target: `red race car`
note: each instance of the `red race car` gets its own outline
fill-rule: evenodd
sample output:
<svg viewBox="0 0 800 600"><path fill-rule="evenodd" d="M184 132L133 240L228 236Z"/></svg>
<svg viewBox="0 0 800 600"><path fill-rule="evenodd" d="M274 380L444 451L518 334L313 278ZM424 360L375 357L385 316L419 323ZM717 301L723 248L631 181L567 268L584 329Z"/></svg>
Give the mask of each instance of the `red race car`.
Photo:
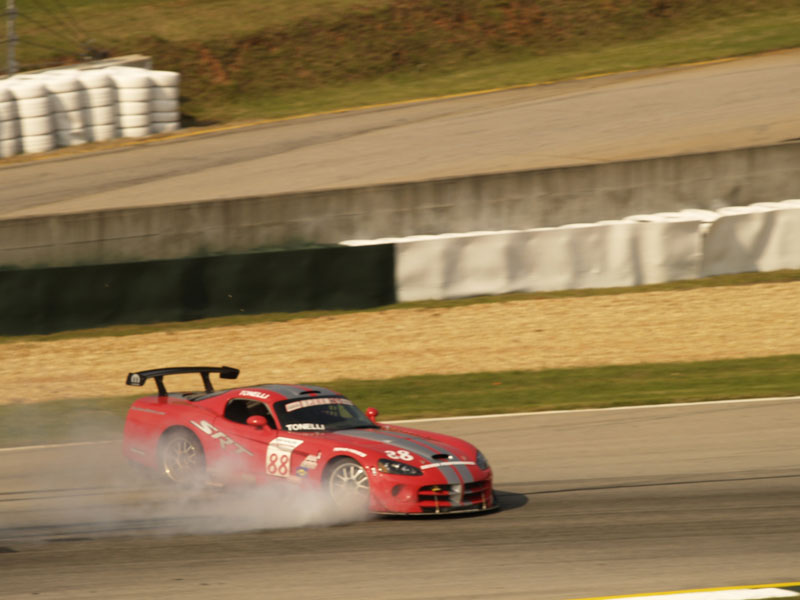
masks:
<svg viewBox="0 0 800 600"><path fill-rule="evenodd" d="M331 390L314 386L262 384L214 391L209 374L216 373L223 379L237 379L239 370L228 367L175 367L129 373L126 384L141 387L149 378L155 381L159 394L138 399L128 411L124 432L124 452L127 458L159 472L176 483L184 485L207 483L226 485L286 481L324 489L337 506L365 506L372 512L380 514L430 514L480 512L498 508L492 488L492 472L485 457L473 445L451 436L377 423L378 411L370 407L365 414L347 398ZM205 388L200 392L166 392L164 376L187 373L199 373Z"/></svg>

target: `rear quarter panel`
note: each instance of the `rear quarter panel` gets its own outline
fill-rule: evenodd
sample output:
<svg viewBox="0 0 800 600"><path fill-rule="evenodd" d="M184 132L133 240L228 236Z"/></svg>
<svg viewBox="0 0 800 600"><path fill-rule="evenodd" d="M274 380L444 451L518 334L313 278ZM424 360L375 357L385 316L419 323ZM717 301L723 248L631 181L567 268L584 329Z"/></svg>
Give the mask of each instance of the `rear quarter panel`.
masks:
<svg viewBox="0 0 800 600"><path fill-rule="evenodd" d="M184 427L191 430L190 419L199 417L212 418L214 414L200 406L195 405L183 399L151 397L147 397L138 400L131 406L127 414L123 434L123 454L130 460L155 468L157 464L158 443L163 433L172 427Z"/></svg>

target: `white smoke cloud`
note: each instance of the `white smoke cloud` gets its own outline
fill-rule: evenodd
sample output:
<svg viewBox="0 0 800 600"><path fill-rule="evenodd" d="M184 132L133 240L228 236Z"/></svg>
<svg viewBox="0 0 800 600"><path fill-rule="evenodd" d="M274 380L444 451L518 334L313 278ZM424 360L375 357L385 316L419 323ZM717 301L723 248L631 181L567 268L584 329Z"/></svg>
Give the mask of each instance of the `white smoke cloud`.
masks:
<svg viewBox="0 0 800 600"><path fill-rule="evenodd" d="M4 450L0 465L0 485L16 502L0 504L0 536L7 538L21 537L98 536L102 535L205 534L269 529L335 525L365 520L371 517L364 507L336 507L323 490L278 480L267 485L232 486L223 488L206 486L187 490L167 482L158 481L125 462L118 441L102 444L75 444L32 449Z"/></svg>

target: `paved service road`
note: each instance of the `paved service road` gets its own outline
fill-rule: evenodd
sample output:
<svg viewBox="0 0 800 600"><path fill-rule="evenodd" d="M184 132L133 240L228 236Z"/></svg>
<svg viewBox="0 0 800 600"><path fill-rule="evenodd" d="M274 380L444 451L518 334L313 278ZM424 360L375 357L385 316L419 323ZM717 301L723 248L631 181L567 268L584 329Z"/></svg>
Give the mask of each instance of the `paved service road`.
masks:
<svg viewBox="0 0 800 600"><path fill-rule="evenodd" d="M800 89L800 49L722 62L617 75L437 101L422 102L299 119L180 138L173 141L133 145L116 151L0 166L0 218L259 195L528 169L707 151L774 143L800 137L800 111L796 110Z"/></svg>
<svg viewBox="0 0 800 600"><path fill-rule="evenodd" d="M435 519L387 519L324 527L309 509L312 505L296 499L289 513L271 496L256 496L243 505L242 495L218 491L183 499L168 489L140 485L119 463L116 445L0 452L0 557L3 599L165 598L194 599L254 597L286 598L561 599L797 580L800 545L800 471L797 428L800 417L799 399L750 403L724 403L422 423L418 425L467 437L484 450L494 465L503 511L479 517ZM287 529L305 519L317 525Z"/></svg>

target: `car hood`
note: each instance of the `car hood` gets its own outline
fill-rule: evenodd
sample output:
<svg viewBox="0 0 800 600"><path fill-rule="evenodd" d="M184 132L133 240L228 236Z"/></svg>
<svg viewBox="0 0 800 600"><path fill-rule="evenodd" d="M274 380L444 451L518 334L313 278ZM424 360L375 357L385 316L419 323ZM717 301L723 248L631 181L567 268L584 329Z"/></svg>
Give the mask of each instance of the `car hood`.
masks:
<svg viewBox="0 0 800 600"><path fill-rule="evenodd" d="M417 433L392 429L349 429L337 431L330 436L339 444L350 450L375 452L385 457L399 460L422 467L428 467L446 465L474 465L474 451L469 444L463 442L458 446L448 440L437 439ZM413 454L414 460L404 459L398 454L401 450Z"/></svg>

